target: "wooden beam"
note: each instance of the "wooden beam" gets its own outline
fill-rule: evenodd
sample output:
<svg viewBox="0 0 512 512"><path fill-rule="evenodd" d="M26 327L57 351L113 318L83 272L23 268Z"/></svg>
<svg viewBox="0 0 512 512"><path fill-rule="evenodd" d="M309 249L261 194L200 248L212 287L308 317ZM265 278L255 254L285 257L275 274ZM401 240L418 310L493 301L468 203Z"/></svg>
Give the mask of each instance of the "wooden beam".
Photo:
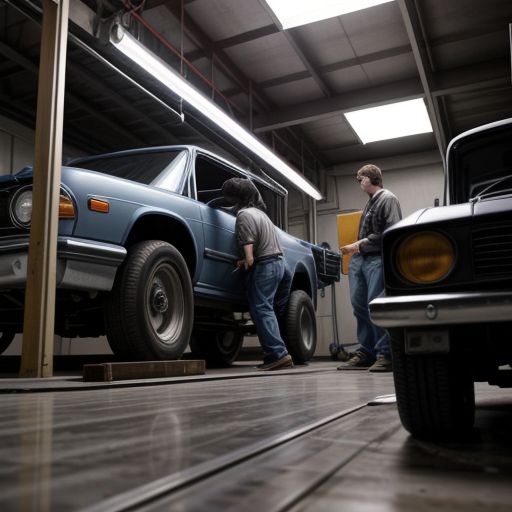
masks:
<svg viewBox="0 0 512 512"><path fill-rule="evenodd" d="M107 382L125 380L159 378L174 377L196 375L203 375L205 372L205 360L180 360L178 361L157 361L135 362L106 363L98 364L87 364L83 366L83 378L84 382Z"/></svg>
<svg viewBox="0 0 512 512"><path fill-rule="evenodd" d="M61 173L65 70L67 42L69 0L42 0L43 14L35 144L33 186L33 213L30 234L30 243L28 256L22 353L20 377L50 377L53 373L53 357L56 269L56 255L58 224L58 209Z"/></svg>

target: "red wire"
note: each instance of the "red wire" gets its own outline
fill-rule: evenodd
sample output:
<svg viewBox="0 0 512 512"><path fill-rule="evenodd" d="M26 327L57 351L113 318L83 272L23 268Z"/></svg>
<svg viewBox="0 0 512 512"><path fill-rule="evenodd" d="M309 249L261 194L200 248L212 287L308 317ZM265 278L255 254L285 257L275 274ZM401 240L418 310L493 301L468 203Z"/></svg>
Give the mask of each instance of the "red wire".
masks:
<svg viewBox="0 0 512 512"><path fill-rule="evenodd" d="M181 59L183 59L183 62L205 82L220 96L230 105L232 106L241 113L244 113L239 107L230 100L216 87L214 83L210 80L197 68L189 61L181 55L181 53L175 48L143 18L135 11L139 8L135 8L128 13L137 20L159 40L164 46Z"/></svg>

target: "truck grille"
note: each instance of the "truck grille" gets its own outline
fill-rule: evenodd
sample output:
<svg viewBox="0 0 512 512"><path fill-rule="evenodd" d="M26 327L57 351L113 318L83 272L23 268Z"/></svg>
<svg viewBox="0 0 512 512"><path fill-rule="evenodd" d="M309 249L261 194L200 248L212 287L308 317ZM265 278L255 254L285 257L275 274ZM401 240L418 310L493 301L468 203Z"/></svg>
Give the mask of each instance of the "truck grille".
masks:
<svg viewBox="0 0 512 512"><path fill-rule="evenodd" d="M495 277L512 278L512 219L497 219L493 222L479 222L474 225L472 231L473 255L474 272L476 278Z"/></svg>
<svg viewBox="0 0 512 512"><path fill-rule="evenodd" d="M317 277L325 284L331 284L332 282L340 280L340 268L341 258L338 253L325 249L321 249L318 247L313 247L313 252L317 273Z"/></svg>

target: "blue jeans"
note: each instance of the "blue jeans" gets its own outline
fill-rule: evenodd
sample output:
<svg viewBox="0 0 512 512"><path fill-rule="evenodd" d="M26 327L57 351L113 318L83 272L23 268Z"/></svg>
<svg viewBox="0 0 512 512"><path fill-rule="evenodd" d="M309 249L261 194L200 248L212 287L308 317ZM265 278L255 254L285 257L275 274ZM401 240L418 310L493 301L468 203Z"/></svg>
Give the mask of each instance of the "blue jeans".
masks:
<svg viewBox="0 0 512 512"><path fill-rule="evenodd" d="M282 259L276 259L256 263L249 271L247 277L247 298L252 319L255 324L259 340L263 350L264 358L264 363L276 361L289 353L281 336L278 321L274 306L280 315L284 315L287 299L288 290L281 284L288 278L289 274Z"/></svg>
<svg viewBox="0 0 512 512"><path fill-rule="evenodd" d="M354 314L357 320L357 337L361 348L366 354L375 358L380 354L390 359L390 339L387 332L371 322L368 305L372 300L380 295L384 289L382 259L381 255L371 255L363 257L359 252L352 256L349 267L349 278L350 296Z"/></svg>

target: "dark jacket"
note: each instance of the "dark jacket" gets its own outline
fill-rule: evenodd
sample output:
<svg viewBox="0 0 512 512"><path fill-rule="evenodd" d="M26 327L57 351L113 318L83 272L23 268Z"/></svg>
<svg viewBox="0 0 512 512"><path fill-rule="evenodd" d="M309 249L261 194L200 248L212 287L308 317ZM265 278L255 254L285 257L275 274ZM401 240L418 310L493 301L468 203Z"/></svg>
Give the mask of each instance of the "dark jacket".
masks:
<svg viewBox="0 0 512 512"><path fill-rule="evenodd" d="M382 189L375 194L367 203L363 212L359 226L358 240L368 239L360 244L359 250L362 255L381 254L382 238L383 232L402 218L401 208L397 198L393 193L386 189Z"/></svg>

